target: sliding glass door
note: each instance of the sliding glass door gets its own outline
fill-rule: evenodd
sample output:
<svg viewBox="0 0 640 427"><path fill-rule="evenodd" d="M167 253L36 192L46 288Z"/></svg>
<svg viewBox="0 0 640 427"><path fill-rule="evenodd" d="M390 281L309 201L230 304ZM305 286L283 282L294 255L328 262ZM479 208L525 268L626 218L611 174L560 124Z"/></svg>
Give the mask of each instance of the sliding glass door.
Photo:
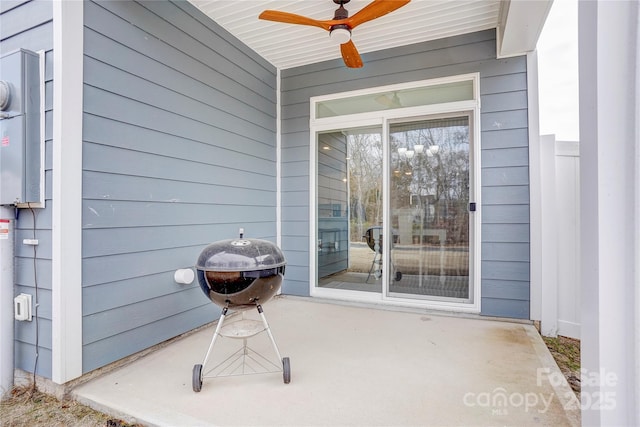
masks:
<svg viewBox="0 0 640 427"><path fill-rule="evenodd" d="M312 99L311 130L311 211L312 223L310 244L311 258L310 291L313 296L475 312L480 311L479 234L480 213L474 211L479 198L479 74L471 74L321 96Z"/></svg>
<svg viewBox="0 0 640 427"><path fill-rule="evenodd" d="M383 223L382 184L383 156L381 127L372 127L323 132L317 134L317 190L316 216L317 256L316 260L317 286L321 288L381 293L382 251L380 236Z"/></svg>
<svg viewBox="0 0 640 427"><path fill-rule="evenodd" d="M389 212L391 233L388 295L400 297L458 300L469 301L473 294L470 284L470 171L470 119L467 114L453 117L431 118L422 120L398 122L389 124Z"/></svg>
<svg viewBox="0 0 640 427"><path fill-rule="evenodd" d="M317 133L317 270L317 286L323 288L382 293L390 297L467 301L472 297L470 274L470 119L468 115L457 115L453 117L440 117L417 120L389 122L387 138L383 138L381 127L348 129ZM390 228L384 232L383 194L388 194ZM383 167L388 167L388 192L383 189ZM383 162L383 139L388 143L388 162ZM387 254L388 274L383 278L384 258ZM390 236L386 245L384 235Z"/></svg>

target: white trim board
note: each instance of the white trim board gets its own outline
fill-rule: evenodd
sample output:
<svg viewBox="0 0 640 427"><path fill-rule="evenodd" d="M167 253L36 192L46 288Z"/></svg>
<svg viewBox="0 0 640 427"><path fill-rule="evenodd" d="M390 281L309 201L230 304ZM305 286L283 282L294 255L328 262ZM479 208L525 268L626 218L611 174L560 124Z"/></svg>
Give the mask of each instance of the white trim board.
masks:
<svg viewBox="0 0 640 427"><path fill-rule="evenodd" d="M53 195L52 212L52 380L60 385L82 375L82 163L83 65L83 2L53 1L53 43L54 49L53 62L53 168L52 191Z"/></svg>
<svg viewBox="0 0 640 427"><path fill-rule="evenodd" d="M282 170L282 147L281 114L281 73L279 68L276 71L276 244L281 248L282 242Z"/></svg>
<svg viewBox="0 0 640 427"><path fill-rule="evenodd" d="M541 205L542 201L541 184L539 118L538 79L538 73L537 52L532 52L527 55L527 79L528 109L529 169L530 207L530 311L529 319L534 320L542 320L542 212Z"/></svg>

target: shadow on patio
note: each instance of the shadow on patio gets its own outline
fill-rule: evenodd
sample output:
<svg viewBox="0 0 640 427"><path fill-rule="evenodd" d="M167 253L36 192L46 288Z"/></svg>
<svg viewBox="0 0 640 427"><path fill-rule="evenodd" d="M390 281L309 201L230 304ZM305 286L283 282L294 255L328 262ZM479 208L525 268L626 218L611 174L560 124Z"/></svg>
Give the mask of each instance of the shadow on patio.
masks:
<svg viewBox="0 0 640 427"><path fill-rule="evenodd" d="M376 308L337 304L296 297L278 297L264 305L265 313L281 353L291 359L291 384L283 384L282 373L212 378L206 378L199 394L192 390L192 366L202 362L213 332L213 327L200 330L76 388L72 394L81 402L130 422L167 426L239 425L301 426L330 425L404 426L509 425L579 425L579 405L535 328L529 324L446 316L416 311L393 311ZM249 345L267 357L274 353L265 333L249 339ZM228 353L241 346L242 340L223 339L216 343L214 353Z"/></svg>

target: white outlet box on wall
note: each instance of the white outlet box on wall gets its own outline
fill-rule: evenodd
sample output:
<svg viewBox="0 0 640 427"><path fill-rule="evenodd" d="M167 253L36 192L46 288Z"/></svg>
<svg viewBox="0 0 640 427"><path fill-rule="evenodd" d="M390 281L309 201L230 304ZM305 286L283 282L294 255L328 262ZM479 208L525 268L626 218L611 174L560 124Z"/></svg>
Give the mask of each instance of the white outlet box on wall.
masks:
<svg viewBox="0 0 640 427"><path fill-rule="evenodd" d="M32 295L22 293L14 298L14 311L15 319L19 321L32 321Z"/></svg>

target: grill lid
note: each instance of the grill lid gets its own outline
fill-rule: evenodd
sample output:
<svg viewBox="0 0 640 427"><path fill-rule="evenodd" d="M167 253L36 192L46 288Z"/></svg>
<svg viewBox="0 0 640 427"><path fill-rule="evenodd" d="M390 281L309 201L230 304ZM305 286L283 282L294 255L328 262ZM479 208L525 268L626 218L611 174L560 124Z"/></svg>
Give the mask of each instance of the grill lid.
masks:
<svg viewBox="0 0 640 427"><path fill-rule="evenodd" d="M271 242L259 239L240 238L215 242L207 246L201 253L196 264L197 269L205 271L234 272L241 272L262 270L280 267L286 264L284 256L279 248Z"/></svg>

